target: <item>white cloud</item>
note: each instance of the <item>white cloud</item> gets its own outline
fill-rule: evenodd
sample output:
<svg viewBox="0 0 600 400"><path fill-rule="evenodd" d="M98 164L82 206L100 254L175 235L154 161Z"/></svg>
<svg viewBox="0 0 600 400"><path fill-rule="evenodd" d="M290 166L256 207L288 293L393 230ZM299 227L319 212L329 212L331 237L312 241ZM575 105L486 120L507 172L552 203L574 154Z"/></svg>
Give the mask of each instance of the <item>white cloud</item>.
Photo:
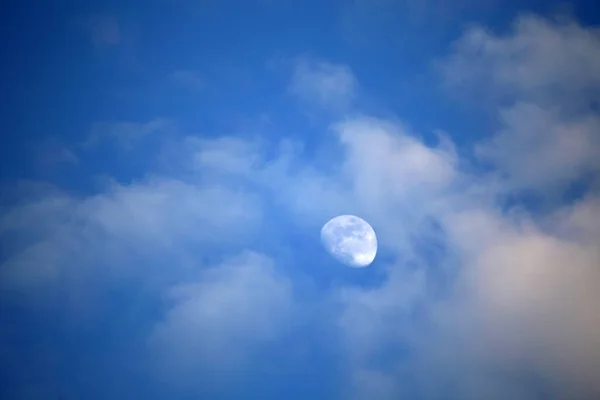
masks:
<svg viewBox="0 0 600 400"><path fill-rule="evenodd" d="M349 67L304 57L296 60L291 82L288 88L289 92L308 104L332 111L341 111L346 109L352 105L356 97L358 89L358 84L356 79Z"/></svg>
<svg viewBox="0 0 600 400"><path fill-rule="evenodd" d="M346 184L347 188L345 195L351 202L354 211L363 215L376 226L380 233L381 244L393 246L404 258L412 258L411 249L415 237L427 230L429 216L438 207L443 194L451 184L460 178L453 146L445 139L441 139L438 147L429 147L400 124L394 122L371 118L362 117L348 120L334 127L345 150L345 158L338 179ZM402 221L393 225L390 220Z"/></svg>
<svg viewBox="0 0 600 400"><path fill-rule="evenodd" d="M447 253L436 259L414 247L414 241L403 240L389 247L396 255L387 282L377 289L341 291L346 308L339 321L356 376L354 383L366 391L374 390L372 384L389 392L383 399L418 393L429 399L444 396L463 398L535 398L536 388L511 377L503 377L498 371L536 376L562 398L592 398L600 392L598 385L600 324L595 305L600 303L598 284L600 280L600 237L593 227L600 221L593 213L599 198L593 195L570 210L551 217L553 226L561 228L545 231L528 215L505 215L483 199L476 208L477 199L468 192L439 198L447 206L436 209L426 209L441 225ZM384 228L391 231L390 227L406 225L412 237L430 234L412 220L390 214ZM442 291L436 290L436 279L444 275ZM591 219L581 226L582 214ZM410 210L420 214L424 210L417 207ZM452 384L452 390L445 389L444 384ZM365 376L375 376L374 380L365 380Z"/></svg>
<svg viewBox="0 0 600 400"><path fill-rule="evenodd" d="M584 93L586 101L591 96L596 98L600 84L600 34L597 28L585 28L572 21L551 21L535 16L522 16L515 21L512 33L505 36L498 36L481 27L471 28L456 42L453 53L442 66L448 84L458 89L467 89L465 85L481 84L480 88L519 97L522 101L533 100L543 103L557 101L579 103L579 96Z"/></svg>
<svg viewBox="0 0 600 400"><path fill-rule="evenodd" d="M386 196L403 197L430 188L434 190L441 188L451 182L455 174L455 158L452 152L452 148L442 149L429 148L416 138L409 135L404 128L388 121L367 118L361 118L347 121L337 126L341 143L345 145L347 150L346 172L353 181L354 190L357 196L374 196L376 200Z"/></svg>
<svg viewBox="0 0 600 400"><path fill-rule="evenodd" d="M44 286L57 283L82 265L104 264L106 270L101 273L113 276L123 276L140 274L139 263L127 258L127 253L150 257L166 252L173 252L177 257L170 269L174 276L184 268L185 260L189 256L189 246L220 246L247 240L260 220L262 211L260 201L250 193L244 193L225 187L212 185L203 187L172 179L149 178L145 181L128 185L113 184L102 193L82 198L75 197L55 190L51 191L44 189L33 198L8 210L0 219L0 235L15 235L22 238L2 267L3 284L25 288Z"/></svg>
<svg viewBox="0 0 600 400"><path fill-rule="evenodd" d="M249 177L250 173L262 164L262 153L263 149L258 142L256 142L235 137L221 137L217 139L200 139L195 137L191 137L186 140L189 147L194 150L193 161L194 167L201 169L209 169L232 174L239 174Z"/></svg>
<svg viewBox="0 0 600 400"><path fill-rule="evenodd" d="M380 288L366 291L354 288L340 288L337 299L346 306L345 310L340 316L339 323L343 332L343 338L347 341L350 360L354 363L368 365L370 359L375 358L382 348L394 345L399 336L403 334L406 327L402 322L407 318L418 303L423 301L424 297L427 293L426 280L427 282L426 272L422 269L409 269L398 266L391 270L387 280Z"/></svg>
<svg viewBox="0 0 600 400"><path fill-rule="evenodd" d="M265 142L229 137L207 140L187 139L194 154L195 167L201 169L203 176L209 171L236 176L271 190L271 194L303 223L318 224L340 212L354 212L368 215L375 222L384 222L389 215L400 211L399 203L407 207L406 216L413 222L427 214L426 209L436 207L434 194L442 193L459 175L456 165L457 161L453 146L447 139L441 138L439 146L435 148L428 147L396 122L366 117L354 117L333 125L326 134L333 134L338 143L339 158L329 158L326 163L335 163L333 170L324 170L304 161L301 147L285 141L278 146L267 148ZM276 150L276 156L267 160L265 156L269 150ZM415 224L407 224L406 230L415 229ZM383 229L390 226L382 223Z"/></svg>
<svg viewBox="0 0 600 400"><path fill-rule="evenodd" d="M560 188L591 173L595 173L600 170L600 160L597 155L600 144L600 117L592 113L576 118L561 118L558 111L545 109L535 104L524 104L520 103L501 111L500 115L504 128L490 140L479 145L477 149L479 157L494 163L517 188Z"/></svg>
<svg viewBox="0 0 600 400"><path fill-rule="evenodd" d="M270 259L257 253L246 252L219 265L203 271L196 282L189 282L170 288L169 294L171 306L163 321L157 324L148 340L151 351L159 360L161 374L184 384L194 385L199 373L206 379L210 376L214 383L224 379L228 386L232 384L231 375L224 377L223 373L230 374L246 369L253 356L257 356L256 347L264 346L276 340L287 328L292 306L291 287L285 278L278 276Z"/></svg>
<svg viewBox="0 0 600 400"><path fill-rule="evenodd" d="M561 47L595 46L594 34L570 23L568 28L535 19L524 19L515 38L483 36L479 28L471 29L459 43L446 71L464 91L485 81L480 74L494 83L492 89L500 91L509 83L515 106L494 108L503 118L504 129L477 147L480 154L492 160L508 182L498 186L493 175L476 175L467 169L458 170L454 152L430 149L414 138L404 139L401 128L372 124L364 126L365 138L347 160L362 160L349 175L358 180L364 171L364 186L355 195L368 197L374 208L379 207L386 216L379 233L401 225L410 233L390 247L397 255L387 283L376 289L344 296L348 308L339 319L350 354L360 355L354 359L354 383L367 391L382 390L382 399L414 395L415 391L426 398L536 398L539 390L550 390L559 398L595 398L599 395L600 347L600 320L594 304L600 304L600 255L596 212L599 196L592 186L583 200L553 209L551 214L501 209L501 197L518 189L561 188L588 173L597 173L600 150L596 136L597 114L584 106L595 100L587 89L595 84L595 56L569 52L576 62L557 66L555 60L543 59L546 55L561 56ZM433 233L419 223L426 215L439 223L445 250L441 259L433 259L408 239ZM439 272L440 264L448 266L450 273L445 279L446 290L435 292L433 279ZM572 88L568 80L575 65L583 74ZM414 263L425 279L412 280L409 265ZM518 380L519 376L533 376L539 386ZM554 39L547 42L536 37L540 32ZM580 97L576 108L570 102L575 93ZM472 53L465 52L464 43L473 44ZM536 66L552 62L542 70L536 75Z"/></svg>
<svg viewBox="0 0 600 400"><path fill-rule="evenodd" d="M597 382L600 363L599 341L600 322L594 305L600 302L598 287L600 272L597 267L600 263L599 237L591 235L570 224L580 208L589 209L591 200L595 205L597 197L579 203L572 212L564 214L555 221L573 234L562 238L555 233L541 231L528 217L511 219L486 212L471 212L450 216L445 225L461 252L464 271L463 276L471 304L462 310L476 319L481 337L474 353L484 363L533 371L558 385L562 394L577 397L600 392ZM600 221L594 216L594 223Z"/></svg>
<svg viewBox="0 0 600 400"><path fill-rule="evenodd" d="M197 187L191 184L175 180L156 179L139 184L132 184L127 186L115 185L109 194L90 198L80 208L82 214L108 232L110 236L125 238L131 240L142 239L145 244L166 245L172 240L178 240L187 235L193 240L204 241L225 240L240 228L244 229L255 224L260 217L260 202L249 193L239 193L231 189L217 186Z"/></svg>
<svg viewBox="0 0 600 400"><path fill-rule="evenodd" d="M270 144L255 137L245 139L230 136L211 139L199 139L195 137L186 137L185 148L192 153L192 159L186 168L194 170L203 181L224 181L231 179L261 188L262 194L272 196L277 204L282 205L297 217L297 222L313 224L319 224L338 209L349 206L350 201L345 198L346 189L340 181L335 181L305 161L301 144L285 140L275 144Z"/></svg>
<svg viewBox="0 0 600 400"><path fill-rule="evenodd" d="M600 141L596 133L600 127L599 117L594 108L600 98L600 32L594 28L584 28L572 21L551 21L532 16L525 16L517 19L511 32L505 36L497 36L480 27L471 28L455 44L454 51L440 66L446 84L454 90L473 93L479 102L482 97L498 100L503 106L496 108L502 128L492 139L479 145L478 154L487 161L492 161L512 189L563 189L567 183L598 173L600 166L597 155Z"/></svg>

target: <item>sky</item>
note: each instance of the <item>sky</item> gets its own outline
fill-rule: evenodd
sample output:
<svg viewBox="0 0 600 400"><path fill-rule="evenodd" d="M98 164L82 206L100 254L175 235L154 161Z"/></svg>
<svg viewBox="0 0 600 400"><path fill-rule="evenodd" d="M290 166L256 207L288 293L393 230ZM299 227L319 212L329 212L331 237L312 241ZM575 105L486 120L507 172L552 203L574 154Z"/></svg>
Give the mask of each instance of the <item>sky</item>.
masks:
<svg viewBox="0 0 600 400"><path fill-rule="evenodd" d="M600 399L600 15L592 1L408 0L224 0L62 1L24 0L3 8L0 35L2 98L0 120L0 399L330 399L334 400L441 399L583 399ZM346 268L329 255L320 243L320 229L329 219L342 214L355 214L373 225L380 246L376 259L368 268Z"/></svg>

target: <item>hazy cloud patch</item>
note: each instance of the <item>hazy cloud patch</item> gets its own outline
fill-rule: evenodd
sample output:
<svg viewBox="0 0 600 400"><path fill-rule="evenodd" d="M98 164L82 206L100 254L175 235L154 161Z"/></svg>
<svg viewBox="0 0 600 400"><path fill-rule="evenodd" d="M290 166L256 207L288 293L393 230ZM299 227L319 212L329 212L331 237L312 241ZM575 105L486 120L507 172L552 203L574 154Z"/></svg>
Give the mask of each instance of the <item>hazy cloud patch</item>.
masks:
<svg viewBox="0 0 600 400"><path fill-rule="evenodd" d="M289 92L307 104L312 106L316 106L331 111L342 111L348 108L352 105L358 94L358 83L354 75L348 66L332 63L325 61L304 57L296 59L293 69L293 73L291 82L288 88Z"/></svg>

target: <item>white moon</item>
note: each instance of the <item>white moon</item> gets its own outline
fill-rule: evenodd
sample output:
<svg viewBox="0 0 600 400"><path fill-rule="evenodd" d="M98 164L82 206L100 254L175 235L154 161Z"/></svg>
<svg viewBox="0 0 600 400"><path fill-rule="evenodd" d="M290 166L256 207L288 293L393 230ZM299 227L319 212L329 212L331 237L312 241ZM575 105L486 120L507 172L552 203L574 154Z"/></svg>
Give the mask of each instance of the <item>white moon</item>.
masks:
<svg viewBox="0 0 600 400"><path fill-rule="evenodd" d="M377 239L373 228L365 221L358 217L350 215L342 215L332 219L324 225L321 231L321 239L322 243L328 252L339 261L349 266L357 268L365 267L372 263L375 258L377 251Z"/></svg>

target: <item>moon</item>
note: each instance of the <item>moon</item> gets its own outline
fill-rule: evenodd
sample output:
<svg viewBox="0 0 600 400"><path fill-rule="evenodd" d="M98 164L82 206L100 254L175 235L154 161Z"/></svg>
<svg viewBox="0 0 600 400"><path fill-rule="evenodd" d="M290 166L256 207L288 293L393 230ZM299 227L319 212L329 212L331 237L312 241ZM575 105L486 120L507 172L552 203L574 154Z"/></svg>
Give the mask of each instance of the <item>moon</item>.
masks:
<svg viewBox="0 0 600 400"><path fill-rule="evenodd" d="M372 227L364 220L358 217L351 215L342 215L334 218L327 222L321 230L321 241L326 250L335 258L342 263L355 268L361 268L366 267L372 263L375 258L377 251L377 240L376 235Z"/></svg>

